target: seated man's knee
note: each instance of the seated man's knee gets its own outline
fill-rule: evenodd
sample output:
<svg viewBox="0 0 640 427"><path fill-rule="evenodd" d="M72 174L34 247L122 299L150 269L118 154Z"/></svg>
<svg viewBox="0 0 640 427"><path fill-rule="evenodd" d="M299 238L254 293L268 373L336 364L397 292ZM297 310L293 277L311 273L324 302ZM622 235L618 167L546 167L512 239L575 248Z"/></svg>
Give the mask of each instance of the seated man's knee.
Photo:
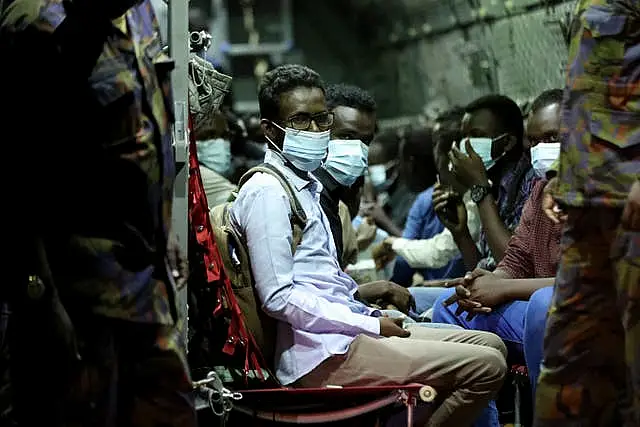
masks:
<svg viewBox="0 0 640 427"><path fill-rule="evenodd" d="M507 363L503 352L490 346L474 349L474 354L475 360L478 365L479 374L482 376L484 382L491 384L491 388L497 390L500 388L507 372Z"/></svg>
<svg viewBox="0 0 640 427"><path fill-rule="evenodd" d="M456 323L451 321L454 316L455 318L455 313L450 310L450 307L445 307L444 302L455 293L455 289L447 289L438 297L433 306L432 322L437 323Z"/></svg>
<svg viewBox="0 0 640 427"><path fill-rule="evenodd" d="M545 287L540 289L539 289L532 294L529 300L527 309L527 313L541 313L545 318L551 303L553 292L553 287Z"/></svg>
<svg viewBox="0 0 640 427"><path fill-rule="evenodd" d="M488 347L494 349L498 351L502 354L503 358L506 358L508 352L505 344L503 340L499 336L495 334L490 332L478 331L473 331L480 337L483 346Z"/></svg>
<svg viewBox="0 0 640 427"><path fill-rule="evenodd" d="M546 322L547 314L551 304L553 291L553 287L545 287L534 292L529 300L525 316L525 336L533 334L541 333L544 331Z"/></svg>

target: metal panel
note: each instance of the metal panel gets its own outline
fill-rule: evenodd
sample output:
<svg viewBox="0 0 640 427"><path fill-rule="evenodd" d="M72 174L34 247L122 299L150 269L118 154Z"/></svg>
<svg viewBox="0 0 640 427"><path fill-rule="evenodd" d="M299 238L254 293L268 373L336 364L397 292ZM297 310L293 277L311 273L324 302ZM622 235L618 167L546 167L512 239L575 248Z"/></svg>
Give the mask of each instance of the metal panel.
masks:
<svg viewBox="0 0 640 427"><path fill-rule="evenodd" d="M450 105L463 105L484 94L499 92L520 100L533 98L545 89L563 86L563 73L567 52L559 23L574 1L568 1L552 7L544 7L545 3L539 0L482 0L479 4L484 8L486 13L503 16L495 21L477 21L474 25L451 30L435 36L422 35L420 40L397 45L386 51L384 61L397 63L397 76L385 79L386 86L400 101L381 105L381 117L394 117L419 113L429 101L444 100ZM462 23L470 17L463 14L478 15L478 8L463 7L467 0L451 0ZM446 7L425 2L422 7L429 10L429 15L425 22L429 23L441 13L440 20L446 20ZM378 82L379 87L385 87L383 82Z"/></svg>
<svg viewBox="0 0 640 427"><path fill-rule="evenodd" d="M173 94L176 120L174 126L174 146L177 165L177 174L174 189L172 231L185 257L188 252L188 145L189 138L188 131L188 63L189 57L188 24L188 2L177 0L172 0L169 5L169 44L170 54L175 62L175 68L172 75ZM187 320L187 291L185 287L178 295L177 302L180 319ZM184 321L182 335L186 347L187 325Z"/></svg>

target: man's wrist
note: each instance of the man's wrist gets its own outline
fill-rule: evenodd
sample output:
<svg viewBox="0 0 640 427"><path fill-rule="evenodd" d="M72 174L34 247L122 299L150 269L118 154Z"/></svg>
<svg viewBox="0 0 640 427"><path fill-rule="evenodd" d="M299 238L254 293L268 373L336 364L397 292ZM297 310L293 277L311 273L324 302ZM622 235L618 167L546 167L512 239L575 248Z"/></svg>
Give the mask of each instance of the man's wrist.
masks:
<svg viewBox="0 0 640 427"><path fill-rule="evenodd" d="M453 237L456 242L456 243L461 241L468 240L472 240L472 237L468 228L465 223L465 225L460 229L456 229L450 230Z"/></svg>

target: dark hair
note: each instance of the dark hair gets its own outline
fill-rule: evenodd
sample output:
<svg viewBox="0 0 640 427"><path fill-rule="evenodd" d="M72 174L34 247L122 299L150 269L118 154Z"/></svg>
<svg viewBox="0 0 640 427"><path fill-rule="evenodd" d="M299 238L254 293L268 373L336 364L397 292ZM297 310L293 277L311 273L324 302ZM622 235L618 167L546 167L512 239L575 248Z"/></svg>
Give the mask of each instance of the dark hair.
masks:
<svg viewBox="0 0 640 427"><path fill-rule="evenodd" d="M382 148L383 156L386 161L390 161L398 158L399 148L400 139L396 130L388 129L377 134L371 144L379 144Z"/></svg>
<svg viewBox="0 0 640 427"><path fill-rule="evenodd" d="M456 106L446 111L436 118L435 122L441 123L441 125L449 127L455 123L459 129L463 116L464 118L465 110L463 107Z"/></svg>
<svg viewBox="0 0 640 427"><path fill-rule="evenodd" d="M469 104L465 109L465 113L473 113L477 111L485 109L491 111L499 122L502 128L517 137L520 146L524 136L524 128L522 112L517 103L507 96L494 94L481 97Z"/></svg>
<svg viewBox="0 0 640 427"><path fill-rule="evenodd" d="M554 104L561 104L563 99L563 89L552 89L544 92L537 97L533 102L530 109L530 113L532 114L538 110Z"/></svg>
<svg viewBox="0 0 640 427"><path fill-rule="evenodd" d="M407 130L401 142L401 154L403 162L411 161L408 167L405 162L404 170L406 182L413 191L423 190L431 186L435 183L437 173L435 163L433 145L433 134L432 129L422 127Z"/></svg>
<svg viewBox="0 0 640 427"><path fill-rule="evenodd" d="M326 93L327 107L331 110L339 106L350 107L368 113L375 113L377 109L377 106L375 101L371 94L359 87L353 85L343 84L335 84L327 87Z"/></svg>
<svg viewBox="0 0 640 427"><path fill-rule="evenodd" d="M258 93L258 97L261 117L270 120L276 120L279 118L280 106L280 96L285 93L299 87L318 88L325 92L325 85L318 73L306 66L295 64L286 64L277 67L265 74L260 83Z"/></svg>
<svg viewBox="0 0 640 427"><path fill-rule="evenodd" d="M416 157L422 160L433 160L433 133L431 129L423 128L416 128L412 129L409 129L403 138L402 143L402 155L404 159L408 159L410 157Z"/></svg>

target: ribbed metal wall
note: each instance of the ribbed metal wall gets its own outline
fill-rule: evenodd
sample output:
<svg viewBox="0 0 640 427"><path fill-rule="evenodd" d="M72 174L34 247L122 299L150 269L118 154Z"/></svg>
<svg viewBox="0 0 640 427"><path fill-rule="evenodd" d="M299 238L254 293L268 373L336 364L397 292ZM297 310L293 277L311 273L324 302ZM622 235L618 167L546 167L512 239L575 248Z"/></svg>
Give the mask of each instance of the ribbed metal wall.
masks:
<svg viewBox="0 0 640 427"><path fill-rule="evenodd" d="M381 115L385 117L399 117L421 113L430 102L442 107L454 105L463 105L482 95L493 92L500 92L521 101L534 97L544 90L562 86L564 65L566 61L567 51L561 24L565 21L574 1L498 0L448 0L426 1L412 0L379 2L363 0L354 0L354 7L385 8L387 19L379 24L379 39L374 42L378 52L377 74L366 83L381 101Z"/></svg>

